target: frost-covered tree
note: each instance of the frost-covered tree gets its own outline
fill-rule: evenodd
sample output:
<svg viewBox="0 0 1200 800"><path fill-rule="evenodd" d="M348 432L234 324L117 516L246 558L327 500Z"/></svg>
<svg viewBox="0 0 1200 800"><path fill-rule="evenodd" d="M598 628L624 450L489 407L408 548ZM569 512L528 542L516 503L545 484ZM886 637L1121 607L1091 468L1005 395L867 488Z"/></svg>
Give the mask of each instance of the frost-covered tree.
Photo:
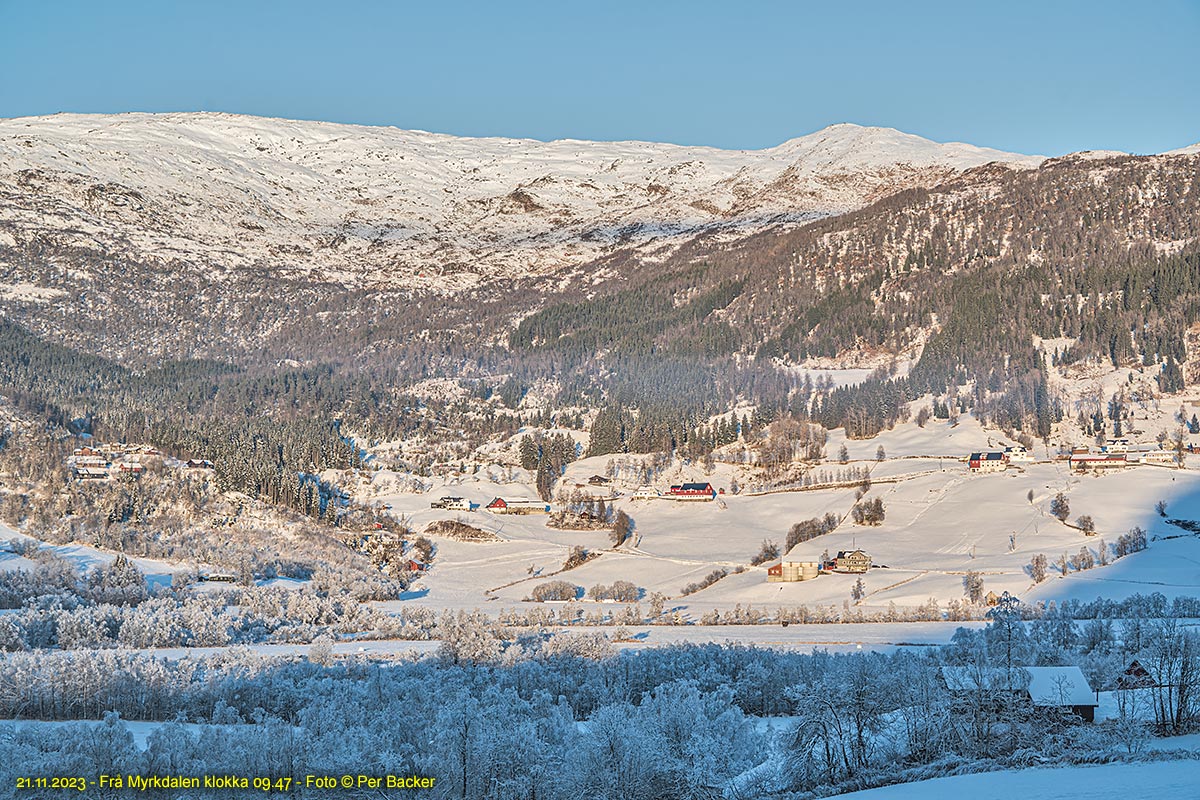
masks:
<svg viewBox="0 0 1200 800"><path fill-rule="evenodd" d="M1035 583L1041 583L1046 579L1048 563L1045 555L1040 553L1033 556L1030 566L1030 573Z"/></svg>
<svg viewBox="0 0 1200 800"><path fill-rule="evenodd" d="M964 593L970 602L977 604L981 602L983 598L984 582L982 576L977 571L968 571L963 578Z"/></svg>
<svg viewBox="0 0 1200 800"><path fill-rule="evenodd" d="M1050 513L1059 520L1064 522L1070 515L1070 505L1067 497L1062 491L1055 495L1051 502Z"/></svg>
<svg viewBox="0 0 1200 800"><path fill-rule="evenodd" d="M614 547L618 547L631 537L633 529L633 521L624 510L618 510L613 520L611 533L610 537Z"/></svg>

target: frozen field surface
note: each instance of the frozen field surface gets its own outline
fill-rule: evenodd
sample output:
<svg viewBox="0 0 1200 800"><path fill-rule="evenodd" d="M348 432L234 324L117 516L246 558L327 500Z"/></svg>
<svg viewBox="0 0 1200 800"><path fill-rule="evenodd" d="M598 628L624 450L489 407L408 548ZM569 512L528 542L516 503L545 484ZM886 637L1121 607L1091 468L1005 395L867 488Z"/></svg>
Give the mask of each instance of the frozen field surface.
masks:
<svg viewBox="0 0 1200 800"><path fill-rule="evenodd" d="M1033 449L1038 462L1016 465L1000 474L971 474L961 460L973 449L998 448L1005 443L966 416L956 427L935 419L922 428L908 422L871 440L847 441L850 463L826 462L815 469L824 473L869 469L873 483L867 498L882 498L887 516L880 526L855 525L848 516L856 498L852 487L735 495L729 492L737 468L718 462L711 472L678 462L655 482L660 491L678 481L707 481L728 492L715 502L680 503L667 499L631 500L635 483L616 480L610 506L627 512L634 521L634 540L613 551L604 531L577 532L548 529L544 515L496 515L482 510L455 513L429 509L429 501L445 494L465 496L482 508L495 496L532 497L529 477L519 470L502 478L493 472L434 479L430 491L419 493L388 491L398 479L385 471L375 477L375 500L386 502L419 530L434 519L457 518L495 534L502 542L466 543L437 538L438 554L433 568L402 601L442 608L520 609L536 584L552 579L568 580L583 590L625 579L643 589L643 601L656 591L668 598L668 608L695 623L705 612L749 605L766 611L797 606L842 608L858 577L833 573L805 583L767 583L766 564L748 565L765 540L785 547L788 530L797 522L833 513L841 522L832 532L795 546L782 557L794 561L814 561L843 549L862 548L872 556L874 568L862 577L866 596L857 606L868 612L919 607L934 598L944 610L949 601L964 599L964 575L970 570L983 576L984 592L1009 592L1025 601L1112 598L1159 592L1168 597L1200 595L1200 538L1170 523L1169 519L1200 520L1200 474L1195 458L1186 470L1141 465L1103 476L1073 474L1041 444ZM605 472L610 456L583 459L570 465L560 485L573 486ZM1150 549L1114 561L1111 547L1135 525L1147 531ZM1090 571L1061 573L1057 561L1077 556L1085 548L1098 564ZM555 574L575 544L600 556L569 572ZM684 595L683 588L722 568L731 574L700 592ZM1065 524L1050 514L1051 500L1062 491L1071 506ZM1034 583L1029 564L1039 553L1050 563L1047 581ZM842 430L830 431L827 452L836 452L845 441ZM1097 535L1087 536L1076 525L1084 514L1093 518ZM1167 503L1167 517L1154 513L1159 500ZM881 444L887 455L882 462L872 457ZM1102 547L1113 563L1099 567Z"/></svg>
<svg viewBox="0 0 1200 800"><path fill-rule="evenodd" d="M1117 764L985 773L950 777L890 786L842 795L857 800L938 800L942 798L968 798L975 800L1129 800L1135 798L1195 798L1200 796L1200 761L1186 760L1153 763Z"/></svg>

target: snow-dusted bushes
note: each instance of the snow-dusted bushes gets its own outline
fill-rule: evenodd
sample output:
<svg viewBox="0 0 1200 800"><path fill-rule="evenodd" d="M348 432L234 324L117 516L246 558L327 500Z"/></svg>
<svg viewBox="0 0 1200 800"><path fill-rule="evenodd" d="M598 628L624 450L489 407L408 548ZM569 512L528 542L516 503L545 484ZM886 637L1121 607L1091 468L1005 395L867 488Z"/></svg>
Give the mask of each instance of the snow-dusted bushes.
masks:
<svg viewBox="0 0 1200 800"><path fill-rule="evenodd" d="M795 524L789 529L784 550L789 551L798 544L828 533L838 527L839 519L835 514L827 513L823 517L806 520Z"/></svg>
<svg viewBox="0 0 1200 800"><path fill-rule="evenodd" d="M582 588L567 581L557 580L540 584L531 591L531 599L537 602L574 600L582 594Z"/></svg>
<svg viewBox="0 0 1200 800"><path fill-rule="evenodd" d="M466 523L461 520L437 520L426 526L425 533L444 537L457 541L472 542L496 542L502 540L492 533Z"/></svg>
<svg viewBox="0 0 1200 800"><path fill-rule="evenodd" d="M344 593L320 594L312 591L271 588L236 588L208 594L195 594L188 591L163 591L134 605L92 604L77 595L44 596L17 610L0 616L0 652L52 648L73 649L181 647L203 647L265 642L310 641L323 633L370 633L375 636L423 639L436 627L429 612L420 608L406 609L396 615L384 614Z"/></svg>
<svg viewBox="0 0 1200 800"><path fill-rule="evenodd" d="M702 579L685 585L681 590L680 594L684 596L692 594L702 590L714 584L729 574L728 570L724 568L717 568L711 572Z"/></svg>
<svg viewBox="0 0 1200 800"><path fill-rule="evenodd" d="M942 664L987 669L1013 664L1079 664L1097 688L1106 689L1132 654L1164 679L1164 688L1150 691L1149 723L1171 733L1195 729L1200 719L1200 698L1194 690L1200 655L1196 636L1170 619L1134 617L1118 634L1099 624L1083 627L1055 608L1028 623L1009 613L982 630L961 629L949 646L923 652L808 654L738 646L682 645L614 654L607 638L595 632L513 631L477 612L442 615L439 657L379 663L351 659L269 659L238 648L212 659L174 661L113 650L18 653L0 661L0 718L99 719L110 711L128 719L165 721L140 751L114 716L101 723L0 732L0 784L10 786L16 770L68 769L87 775L119 765L126 771L224 772L274 774L420 771L439 778L433 797L521 797L564 798L769 797L824 795L886 783L1039 763L1093 763L1138 757L1145 726L1084 723L1054 710L1037 711L1017 697L952 695L940 680ZM781 716L770 728L753 719Z"/></svg>
<svg viewBox="0 0 1200 800"><path fill-rule="evenodd" d="M764 540L758 553L750 560L750 565L757 566L780 557L780 552L777 544Z"/></svg>
<svg viewBox="0 0 1200 800"><path fill-rule="evenodd" d="M885 508L881 498L876 498L855 504L851 510L851 516L855 524L862 525L879 526L885 518Z"/></svg>
<svg viewBox="0 0 1200 800"><path fill-rule="evenodd" d="M641 590L637 585L627 581L619 580L610 585L600 584L593 585L588 591L588 596L595 601L612 600L622 602L636 602L641 597Z"/></svg>

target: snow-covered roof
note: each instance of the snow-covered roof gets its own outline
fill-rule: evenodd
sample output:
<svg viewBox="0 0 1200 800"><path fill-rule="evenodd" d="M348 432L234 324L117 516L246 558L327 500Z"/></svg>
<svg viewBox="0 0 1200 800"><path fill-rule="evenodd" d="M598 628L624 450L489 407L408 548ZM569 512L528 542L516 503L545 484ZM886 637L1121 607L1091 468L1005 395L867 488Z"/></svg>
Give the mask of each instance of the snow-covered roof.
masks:
<svg viewBox="0 0 1200 800"><path fill-rule="evenodd" d="M1077 706L1098 705L1094 694L1086 678L1078 666L1067 666L1061 667L1046 666L1042 667L1026 667L1025 671L1030 674L1030 683L1028 689L1035 706L1061 706L1066 705Z"/></svg>
<svg viewBox="0 0 1200 800"><path fill-rule="evenodd" d="M1036 706L1045 707L1097 705L1095 696L1086 678L1078 666L1052 667L1020 667L1010 670L992 667L983 668L946 666L941 669L943 677L952 692L968 692L977 690L981 683L985 690L1002 691L1027 691Z"/></svg>

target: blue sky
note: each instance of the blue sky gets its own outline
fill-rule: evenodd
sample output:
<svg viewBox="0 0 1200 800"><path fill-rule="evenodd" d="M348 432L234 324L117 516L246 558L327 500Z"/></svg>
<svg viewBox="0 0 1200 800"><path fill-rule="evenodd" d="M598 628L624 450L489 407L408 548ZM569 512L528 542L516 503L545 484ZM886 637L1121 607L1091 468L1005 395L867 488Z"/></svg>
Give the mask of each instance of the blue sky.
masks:
<svg viewBox="0 0 1200 800"><path fill-rule="evenodd" d="M433 2L160 0L156 2L0 0L0 117L75 112L206 110L416 128L456 134L596 139L637 139L738 148L766 147L839 121L888 126L940 140L957 140L1009 150L1053 155L1086 148L1154 152L1200 142L1200 0L943 2L851 0L821 2L655 2Z"/></svg>

